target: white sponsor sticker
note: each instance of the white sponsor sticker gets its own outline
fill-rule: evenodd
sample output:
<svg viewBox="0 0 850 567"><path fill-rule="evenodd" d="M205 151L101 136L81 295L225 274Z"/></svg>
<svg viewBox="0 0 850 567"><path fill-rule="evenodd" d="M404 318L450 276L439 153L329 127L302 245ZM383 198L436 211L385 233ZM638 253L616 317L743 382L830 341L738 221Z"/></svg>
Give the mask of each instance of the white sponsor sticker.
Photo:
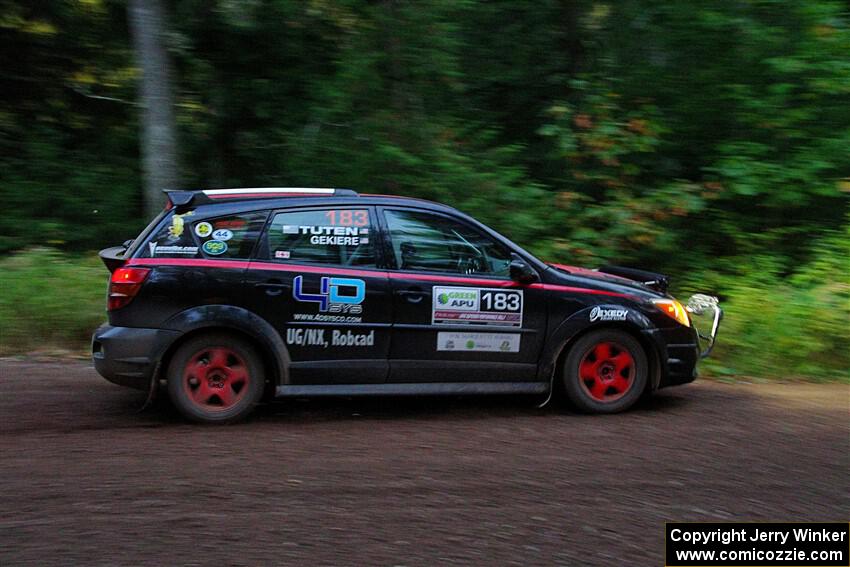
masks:
<svg viewBox="0 0 850 567"><path fill-rule="evenodd" d="M233 232L228 229L216 229L212 234L212 238L216 240L222 241L226 241L230 240L233 236Z"/></svg>
<svg viewBox="0 0 850 567"><path fill-rule="evenodd" d="M291 255L290 251L279 250L275 250L274 257L277 259L289 259Z"/></svg>
<svg viewBox="0 0 850 567"><path fill-rule="evenodd" d="M198 247L191 247L171 245L160 245L156 242L152 242L148 243L150 256L153 257L157 255L167 255L171 254L178 255L196 255L198 251Z"/></svg>
<svg viewBox="0 0 850 567"><path fill-rule="evenodd" d="M624 309L605 309L597 306L592 309L589 316L590 322L601 321L622 321L627 319L628 311Z"/></svg>
<svg viewBox="0 0 850 567"><path fill-rule="evenodd" d="M437 338L437 351L497 352L516 353L520 350L521 335L517 333L473 333L451 332L439 332Z"/></svg>
<svg viewBox="0 0 850 567"><path fill-rule="evenodd" d="M305 235L310 237L309 242L316 245L341 246L357 246L361 244L368 244L368 237L359 236L368 234L368 228L362 228L354 226L328 226L306 225L283 225L282 230L285 235Z"/></svg>
<svg viewBox="0 0 850 567"><path fill-rule="evenodd" d="M523 310L523 291L514 289L489 288L447 287L434 286L432 297L432 324L468 324L508 326L517 327L522 326Z"/></svg>
<svg viewBox="0 0 850 567"><path fill-rule="evenodd" d="M207 238L213 230L212 225L208 222L201 222L196 225L194 230L196 235L202 238Z"/></svg>

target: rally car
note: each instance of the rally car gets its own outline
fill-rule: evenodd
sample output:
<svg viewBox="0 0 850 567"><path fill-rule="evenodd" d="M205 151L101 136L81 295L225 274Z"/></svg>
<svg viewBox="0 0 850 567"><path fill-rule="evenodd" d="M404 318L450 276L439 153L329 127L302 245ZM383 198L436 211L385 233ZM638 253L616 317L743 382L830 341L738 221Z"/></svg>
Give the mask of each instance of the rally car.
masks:
<svg viewBox="0 0 850 567"><path fill-rule="evenodd" d="M668 279L656 273L613 267L591 270L541 261L497 232L449 206L410 198L360 194L344 189L292 188L251 188L167 192L167 206L136 239L99 253L111 273L108 292L108 322L93 333L93 361L98 373L114 383L154 392L164 382L172 402L187 418L201 422L231 422L245 417L266 397L389 394L513 394L562 395L581 411L611 413L628 409L646 392L695 380L697 360L712 349L722 313L714 297L697 294L685 306L667 293ZM711 320L702 337L692 323L692 314Z"/></svg>

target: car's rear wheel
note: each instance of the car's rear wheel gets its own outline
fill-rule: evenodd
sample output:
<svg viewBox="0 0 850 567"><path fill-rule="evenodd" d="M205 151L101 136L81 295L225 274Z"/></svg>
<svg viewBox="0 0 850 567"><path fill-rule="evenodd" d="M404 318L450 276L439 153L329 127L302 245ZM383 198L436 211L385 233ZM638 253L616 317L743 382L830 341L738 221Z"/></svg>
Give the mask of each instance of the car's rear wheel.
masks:
<svg viewBox="0 0 850 567"><path fill-rule="evenodd" d="M571 348L564 363L562 375L564 390L570 401L580 410L595 413L614 413L622 411L633 405L641 396L646 387L649 369L646 354L640 343L628 333L614 329L606 329L592 332L579 339Z"/></svg>
<svg viewBox="0 0 850 567"><path fill-rule="evenodd" d="M241 338L221 333L201 335L189 340L178 348L170 362L167 373L169 395L173 403L184 416L196 422L209 423L228 423L244 419L260 400L264 390L263 366L259 354L251 344Z"/></svg>

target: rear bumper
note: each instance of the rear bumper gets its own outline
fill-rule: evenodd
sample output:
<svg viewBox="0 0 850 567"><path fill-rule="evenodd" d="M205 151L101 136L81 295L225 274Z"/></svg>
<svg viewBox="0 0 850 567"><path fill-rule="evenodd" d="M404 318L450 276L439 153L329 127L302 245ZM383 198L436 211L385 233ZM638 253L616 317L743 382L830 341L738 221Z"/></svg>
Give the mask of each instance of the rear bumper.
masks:
<svg viewBox="0 0 850 567"><path fill-rule="evenodd" d="M95 368L101 376L116 384L142 390L147 390L159 362L168 347L180 334L180 332L157 329L118 327L103 325L96 330L92 338L92 357Z"/></svg>

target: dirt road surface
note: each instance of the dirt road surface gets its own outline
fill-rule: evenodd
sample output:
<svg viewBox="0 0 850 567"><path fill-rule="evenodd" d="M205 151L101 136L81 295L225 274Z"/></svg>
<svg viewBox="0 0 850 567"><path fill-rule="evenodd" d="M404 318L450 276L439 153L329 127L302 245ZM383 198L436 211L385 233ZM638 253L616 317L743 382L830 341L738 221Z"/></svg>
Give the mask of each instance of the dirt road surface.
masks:
<svg viewBox="0 0 850 567"><path fill-rule="evenodd" d="M85 363L29 363L0 360L0 565L425 565L448 564L509 565L663 565L664 521L847 521L850 517L850 389L847 385L698 383L665 391L624 415L597 417L535 407L527 398L300 400L264 405L249 422L235 426L207 427L184 424L166 402L137 414L145 395L106 383Z"/></svg>

